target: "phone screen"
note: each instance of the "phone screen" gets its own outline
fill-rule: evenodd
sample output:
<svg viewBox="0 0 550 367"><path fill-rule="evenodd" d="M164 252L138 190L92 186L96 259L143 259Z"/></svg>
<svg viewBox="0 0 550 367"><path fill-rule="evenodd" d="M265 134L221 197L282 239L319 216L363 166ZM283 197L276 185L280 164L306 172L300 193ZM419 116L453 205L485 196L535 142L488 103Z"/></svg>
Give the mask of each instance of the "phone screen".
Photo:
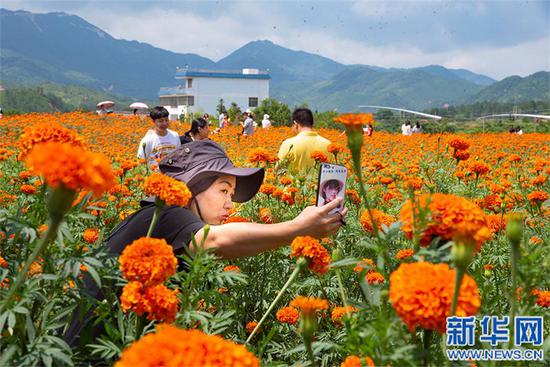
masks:
<svg viewBox="0 0 550 367"><path fill-rule="evenodd" d="M347 168L344 166L325 163L320 163L317 196L317 206L321 206L325 205L339 197L343 198L341 205L330 212L331 214L342 210L344 206L344 201L346 188Z"/></svg>

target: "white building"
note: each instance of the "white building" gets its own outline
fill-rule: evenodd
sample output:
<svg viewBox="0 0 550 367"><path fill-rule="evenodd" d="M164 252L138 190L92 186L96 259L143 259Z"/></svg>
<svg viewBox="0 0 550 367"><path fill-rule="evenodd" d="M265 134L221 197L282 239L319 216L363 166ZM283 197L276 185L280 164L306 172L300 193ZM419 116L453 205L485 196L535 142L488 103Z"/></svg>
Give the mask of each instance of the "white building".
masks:
<svg viewBox="0 0 550 367"><path fill-rule="evenodd" d="M160 104L167 108L170 113L170 119L177 119L180 114L204 112L214 115L221 98L224 102L224 106L228 109L233 101L243 110L257 107L263 99L269 98L269 82L271 78L268 72L257 69L227 70L186 69L177 69L175 78L182 81L181 85L173 87L164 87L160 89L159 94Z"/></svg>

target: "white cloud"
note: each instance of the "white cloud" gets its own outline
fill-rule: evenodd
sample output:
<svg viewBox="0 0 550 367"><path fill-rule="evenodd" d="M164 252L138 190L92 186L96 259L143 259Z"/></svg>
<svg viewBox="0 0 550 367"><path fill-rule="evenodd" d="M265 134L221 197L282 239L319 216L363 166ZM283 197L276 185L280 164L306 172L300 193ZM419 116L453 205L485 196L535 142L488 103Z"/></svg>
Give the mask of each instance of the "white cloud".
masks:
<svg viewBox="0 0 550 367"><path fill-rule="evenodd" d="M544 38L536 41L526 42L516 46L506 47L481 48L465 50L455 50L447 52L431 53L424 52L412 45L405 47L386 46L374 47L352 40L340 38L317 32L302 32L300 36L291 40L282 41L282 45L292 48L320 54L345 64L362 64L389 67L407 68L438 64L450 68L463 68L499 79L512 75L518 75L525 76L541 70L550 70L550 39Z"/></svg>
<svg viewBox="0 0 550 367"><path fill-rule="evenodd" d="M194 53L211 58L215 61L226 56L236 49L251 41L259 39L280 39L277 35L279 27L271 25L277 23L272 16L269 22L258 22L256 14L251 10L240 12L238 17L231 13L210 17L205 17L185 11L175 12L156 8L143 13L116 14L112 13L106 14L93 10L86 12L86 19L91 23L105 30L116 38L145 42L157 47L180 53Z"/></svg>
<svg viewBox="0 0 550 367"><path fill-rule="evenodd" d="M434 28L438 30L439 38L453 46L445 51L427 51L422 49L423 39L405 42L382 43L376 47L368 40L357 40L356 34L340 35L337 29L339 25L329 21L320 29L301 22L301 16L290 8L291 3L279 2L222 2L219 8L215 6L211 12L204 9L200 12L189 3L182 3L181 7L154 5L126 11L104 11L109 2L92 3L83 2L73 10L61 9L78 15L115 37L149 43L157 47L180 53L195 53L217 61L250 41L261 39L268 39L282 46L318 54L346 64L364 64L388 67L413 67L437 64L453 68L463 68L499 79L514 74L525 76L539 70L550 70L550 34L537 40L520 43L513 46L466 46L457 43L442 24ZM427 6L449 6L460 12L469 7L479 15L487 11L485 3L457 2L433 1L429 2L408 0L397 3L376 1L360 1L350 4L351 12L365 16L377 16L381 14L401 16L406 12L412 19ZM32 2L24 9L37 11L41 7L46 7L47 2L39 3ZM50 8L39 11L54 11Z"/></svg>

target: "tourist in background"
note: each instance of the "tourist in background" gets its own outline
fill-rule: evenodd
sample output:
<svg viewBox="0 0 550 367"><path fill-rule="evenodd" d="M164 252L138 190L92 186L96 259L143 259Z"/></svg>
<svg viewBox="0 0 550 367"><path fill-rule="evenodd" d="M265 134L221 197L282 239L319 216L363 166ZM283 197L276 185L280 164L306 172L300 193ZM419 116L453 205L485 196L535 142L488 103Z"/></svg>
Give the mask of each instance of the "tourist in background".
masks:
<svg viewBox="0 0 550 367"><path fill-rule="evenodd" d="M150 113L150 117L154 125L153 129L148 131L140 143L137 154L138 158L146 159L147 165L158 165L157 161L161 159L166 155L181 145L179 137L177 133L169 129L169 113L163 106L155 106Z"/></svg>
<svg viewBox="0 0 550 367"><path fill-rule="evenodd" d="M419 122L417 122L413 128L412 126L412 134L415 134L422 133L422 128Z"/></svg>
<svg viewBox="0 0 550 367"><path fill-rule="evenodd" d="M407 136L413 135L412 134L412 127L410 121L407 120L402 126L401 128L402 130L402 135Z"/></svg>
<svg viewBox="0 0 550 367"><path fill-rule="evenodd" d="M199 118L192 121L190 130L189 130L182 136L180 136L180 142L182 145L188 143L192 141L198 141L208 139L210 131L209 128L210 123L203 118Z"/></svg>
<svg viewBox="0 0 550 367"><path fill-rule="evenodd" d="M270 116L268 114L264 114L263 117L262 124L262 128L267 128L271 127L271 121L269 119Z"/></svg>
<svg viewBox="0 0 550 367"><path fill-rule="evenodd" d="M254 121L252 117L252 111L248 110L243 113L243 116L244 120L241 125L243 129L241 133L245 136L250 136L254 134Z"/></svg>
<svg viewBox="0 0 550 367"><path fill-rule="evenodd" d="M371 124L367 124L367 126L363 128L363 131L366 136L372 136L373 132L373 125Z"/></svg>
<svg viewBox="0 0 550 367"><path fill-rule="evenodd" d="M284 140L279 150L278 157L280 161L287 160L289 171L294 172L302 172L315 166L315 160L310 156L313 152L318 151L328 155L328 147L331 142L327 139L319 135L313 128L314 121L312 111L306 108L298 108L292 113L293 129L299 133L294 137Z"/></svg>

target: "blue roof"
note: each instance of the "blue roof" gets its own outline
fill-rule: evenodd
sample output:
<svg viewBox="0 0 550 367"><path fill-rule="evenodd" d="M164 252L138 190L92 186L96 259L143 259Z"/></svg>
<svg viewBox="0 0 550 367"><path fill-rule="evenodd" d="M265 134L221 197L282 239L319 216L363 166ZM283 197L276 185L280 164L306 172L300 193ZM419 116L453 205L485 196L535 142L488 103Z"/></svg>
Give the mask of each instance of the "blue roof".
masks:
<svg viewBox="0 0 550 367"><path fill-rule="evenodd" d="M176 71L176 77L200 77L223 78L228 78L251 79L271 79L270 75L266 72L261 71L257 74L244 74L239 71L227 71L219 70L221 71L209 70L204 70L180 69Z"/></svg>

